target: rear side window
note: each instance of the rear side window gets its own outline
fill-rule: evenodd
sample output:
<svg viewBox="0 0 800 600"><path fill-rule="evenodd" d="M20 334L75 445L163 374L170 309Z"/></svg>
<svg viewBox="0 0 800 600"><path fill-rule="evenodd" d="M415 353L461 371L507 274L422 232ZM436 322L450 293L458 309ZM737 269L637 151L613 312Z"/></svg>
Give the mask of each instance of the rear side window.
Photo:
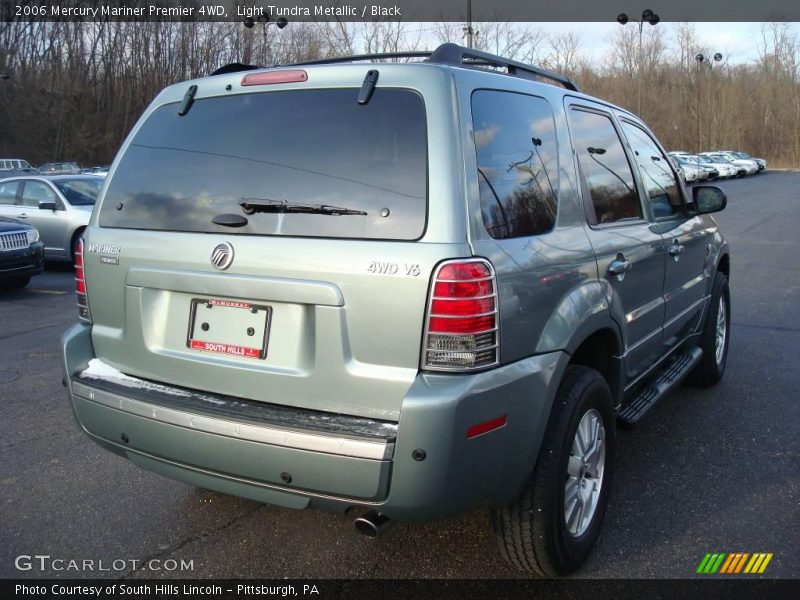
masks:
<svg viewBox="0 0 800 600"><path fill-rule="evenodd" d="M472 112L482 216L487 231L494 238L498 239L537 235L551 230L556 220L557 200L556 192L558 180L556 137L552 112L548 103L542 98L509 92L478 90L472 94Z"/></svg>
<svg viewBox="0 0 800 600"><path fill-rule="evenodd" d="M642 212L635 186L632 172L619 137L609 116L573 108L570 112L570 117L573 141L578 158L582 176L591 198L591 208L593 213L590 217L591 224L605 224L642 218Z"/></svg>
<svg viewBox="0 0 800 600"><path fill-rule="evenodd" d="M0 183L0 205L17 205L17 195L19 184L18 180L9 182Z"/></svg>
<svg viewBox="0 0 800 600"><path fill-rule="evenodd" d="M123 156L108 189L99 216L100 226L179 231L370 239L416 240L424 233L427 211L427 126L422 96L410 90L378 88L367 105L358 105L358 89L311 90L250 93L196 100L185 116L178 116L179 104L161 106L144 123ZM244 215L249 223L237 230L212 223L213 217L223 214ZM252 205L270 206L272 211L248 211ZM330 213L330 207L347 209L350 214Z"/></svg>

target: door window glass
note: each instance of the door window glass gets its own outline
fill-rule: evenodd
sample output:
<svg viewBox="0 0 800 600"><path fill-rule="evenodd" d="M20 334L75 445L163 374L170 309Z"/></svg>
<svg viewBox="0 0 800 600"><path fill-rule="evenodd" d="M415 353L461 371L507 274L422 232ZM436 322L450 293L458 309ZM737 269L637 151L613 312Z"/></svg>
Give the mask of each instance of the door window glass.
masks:
<svg viewBox="0 0 800 600"><path fill-rule="evenodd" d="M609 116L573 108L570 118L575 150L577 154L583 179L591 197L591 208L594 214L589 216L593 224L605 224L628 220L637 220L642 218L642 210L635 187L633 175L620 139Z"/></svg>
<svg viewBox="0 0 800 600"><path fill-rule="evenodd" d="M46 183L36 181L26 181L23 190L22 204L25 206L38 208L39 202L43 201L58 202L55 193Z"/></svg>
<svg viewBox="0 0 800 600"><path fill-rule="evenodd" d="M668 162L667 157L663 154L649 134L639 127L623 121L622 128L634 154L640 173L643 186L647 193L654 217L667 217L681 210L681 198L677 180Z"/></svg>

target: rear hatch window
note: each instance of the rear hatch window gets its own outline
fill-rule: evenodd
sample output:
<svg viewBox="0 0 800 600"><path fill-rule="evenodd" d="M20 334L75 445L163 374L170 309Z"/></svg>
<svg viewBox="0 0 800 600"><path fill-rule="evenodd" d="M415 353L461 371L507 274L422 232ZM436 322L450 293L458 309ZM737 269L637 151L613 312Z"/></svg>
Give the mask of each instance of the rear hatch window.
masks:
<svg viewBox="0 0 800 600"><path fill-rule="evenodd" d="M427 141L424 103L419 93L402 89L377 89L367 105L357 104L358 89L312 90L252 93L196 100L186 115L178 116L179 104L164 105L152 113L135 136L118 165L105 196L98 220L102 227L193 232L223 232L227 234L274 235L367 239L413 240L420 238L425 230L427 210ZM238 215L248 220L245 226L233 228L212 222L221 215Z"/></svg>

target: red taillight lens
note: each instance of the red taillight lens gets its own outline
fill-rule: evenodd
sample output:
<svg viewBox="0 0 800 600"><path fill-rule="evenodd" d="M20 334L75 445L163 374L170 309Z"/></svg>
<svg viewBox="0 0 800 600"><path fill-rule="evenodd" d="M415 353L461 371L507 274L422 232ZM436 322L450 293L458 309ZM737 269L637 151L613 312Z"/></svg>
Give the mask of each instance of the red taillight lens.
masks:
<svg viewBox="0 0 800 600"><path fill-rule="evenodd" d="M272 84L305 82L308 78L307 72L303 70L282 70L277 71L248 74L243 77L241 82L241 86L268 85Z"/></svg>
<svg viewBox="0 0 800 600"><path fill-rule="evenodd" d="M498 362L498 330L496 282L494 271L490 263L483 259L470 259L461 261L450 261L441 265L436 272L431 283L431 299L426 320L425 343L422 362L423 368L437 370L466 370L491 366Z"/></svg>
<svg viewBox="0 0 800 600"><path fill-rule="evenodd" d="M91 315L89 309L85 276L84 271L84 246L83 239L79 239L76 246L75 259L75 271L76 291L78 307L79 319L91 323Z"/></svg>

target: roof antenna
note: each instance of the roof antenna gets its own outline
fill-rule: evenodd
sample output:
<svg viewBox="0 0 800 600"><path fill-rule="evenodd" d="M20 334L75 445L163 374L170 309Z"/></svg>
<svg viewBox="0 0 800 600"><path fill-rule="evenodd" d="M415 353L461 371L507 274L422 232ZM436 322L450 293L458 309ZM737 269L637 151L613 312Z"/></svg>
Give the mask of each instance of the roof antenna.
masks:
<svg viewBox="0 0 800 600"><path fill-rule="evenodd" d="M357 101L359 105L365 105L370 101L376 86L378 80L379 72L373 69L368 71L365 77L359 92Z"/></svg>

